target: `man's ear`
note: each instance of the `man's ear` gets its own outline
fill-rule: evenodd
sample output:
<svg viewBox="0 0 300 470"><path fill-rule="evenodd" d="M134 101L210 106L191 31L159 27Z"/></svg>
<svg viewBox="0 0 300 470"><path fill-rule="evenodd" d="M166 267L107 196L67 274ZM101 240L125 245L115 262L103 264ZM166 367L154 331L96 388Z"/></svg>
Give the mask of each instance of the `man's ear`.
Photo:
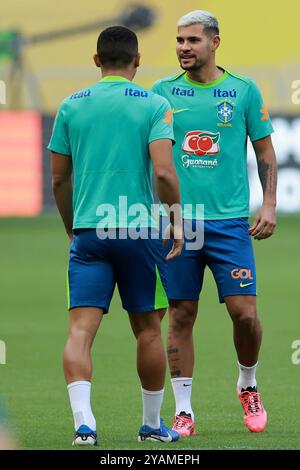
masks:
<svg viewBox="0 0 300 470"><path fill-rule="evenodd" d="M93 59L95 64L97 67L101 67L101 65L99 57L97 53L93 55Z"/></svg>
<svg viewBox="0 0 300 470"><path fill-rule="evenodd" d="M221 40L219 35L215 35L212 40L213 46L213 51L214 51L219 47L220 43Z"/></svg>
<svg viewBox="0 0 300 470"><path fill-rule="evenodd" d="M135 58L134 65L136 68L139 67L141 58L141 54L139 53L138 53Z"/></svg>

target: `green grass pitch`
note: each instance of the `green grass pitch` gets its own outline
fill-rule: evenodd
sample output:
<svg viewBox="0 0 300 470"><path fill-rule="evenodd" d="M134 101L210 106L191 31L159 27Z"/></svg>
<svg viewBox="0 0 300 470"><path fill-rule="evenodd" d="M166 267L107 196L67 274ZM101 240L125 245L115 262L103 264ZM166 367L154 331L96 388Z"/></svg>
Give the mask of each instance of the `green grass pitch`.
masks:
<svg viewBox="0 0 300 470"><path fill-rule="evenodd" d="M137 443L137 432L141 423L141 404L140 387L135 368L135 341L130 330L127 314L122 310L116 291L109 314L104 319L93 348L94 369L92 402L102 449L300 449L299 435L300 409L299 403L300 367L292 364L292 342L300 337L299 308L299 279L300 251L299 247L300 217L280 217L276 234L271 240L255 242L259 289L258 304L264 330L264 336L258 373L259 386L269 417L267 429L263 434L251 434L243 424L241 406L234 395L237 373L236 358L232 341L232 326L224 306L218 304L217 293L211 274L207 271L198 319L195 328L196 359L193 390L193 405L197 418L197 436L168 446L149 443L141 445ZM0 219L0 339L5 341L7 349L7 364L0 366L0 392L9 410L11 423L18 437L22 449L70 449L73 432L73 424L62 369L62 354L68 326L68 315L66 311L66 289L65 285L68 245L59 217L52 214L33 219ZM168 425L172 422L173 400L168 374L162 415ZM163 325L166 338L167 317Z"/></svg>

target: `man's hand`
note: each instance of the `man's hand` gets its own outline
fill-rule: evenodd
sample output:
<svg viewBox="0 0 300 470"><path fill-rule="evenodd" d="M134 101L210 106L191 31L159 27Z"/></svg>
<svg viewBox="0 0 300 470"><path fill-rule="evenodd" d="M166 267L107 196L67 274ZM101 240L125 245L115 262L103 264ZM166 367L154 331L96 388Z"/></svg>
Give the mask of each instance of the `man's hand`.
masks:
<svg viewBox="0 0 300 470"><path fill-rule="evenodd" d="M165 259L168 260L175 258L180 255L184 244L184 240L182 226L177 226L176 224L175 228L172 224L168 224L164 232L163 241L163 246L167 246L168 243L170 239L173 239L173 244L172 248L168 254Z"/></svg>
<svg viewBox="0 0 300 470"><path fill-rule="evenodd" d="M249 230L249 234L255 239L260 240L268 238L273 235L276 227L276 219L275 204L263 204L261 208L256 215L252 225Z"/></svg>

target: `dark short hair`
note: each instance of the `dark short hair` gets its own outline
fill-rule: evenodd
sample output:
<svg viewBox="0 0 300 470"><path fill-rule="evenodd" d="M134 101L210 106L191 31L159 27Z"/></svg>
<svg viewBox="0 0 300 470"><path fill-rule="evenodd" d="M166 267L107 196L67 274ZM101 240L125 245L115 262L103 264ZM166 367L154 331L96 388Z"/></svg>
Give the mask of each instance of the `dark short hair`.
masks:
<svg viewBox="0 0 300 470"><path fill-rule="evenodd" d="M118 68L127 67L134 59L138 52L138 42L136 34L128 28L121 26L113 26L107 28L100 33L97 42L97 51L101 64L107 67Z"/></svg>

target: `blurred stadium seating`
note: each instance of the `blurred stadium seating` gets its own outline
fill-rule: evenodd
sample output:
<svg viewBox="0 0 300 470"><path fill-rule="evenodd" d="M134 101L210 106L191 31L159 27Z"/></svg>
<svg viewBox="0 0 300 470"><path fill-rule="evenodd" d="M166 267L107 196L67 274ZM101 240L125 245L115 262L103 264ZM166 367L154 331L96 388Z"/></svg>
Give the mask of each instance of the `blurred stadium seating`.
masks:
<svg viewBox="0 0 300 470"><path fill-rule="evenodd" d="M70 1L48 3L31 0L21 3L17 0L1 1L0 12L0 78L6 85L6 104L0 98L0 216L15 215L34 215L54 205L50 188L49 157L46 147L51 131L55 110L63 98L97 80L99 71L93 66L92 58L98 33L104 25L121 22L120 18L127 10L129 3L124 0L112 0L108 3L91 0L75 5ZM143 4L153 12L153 25L139 32L142 65L136 77L136 82L149 87L158 78L178 71L175 49L176 21L183 13L199 8L210 10L219 18L222 42L218 55L218 63L226 68L253 77L262 89L267 105L272 115L276 132L274 138L279 164L279 210L283 212L300 212L300 121L298 117L300 105L292 102L293 82L300 78L300 60L297 34L300 5L297 0L288 0L288 15L282 16L282 10L270 0L263 2L254 0L246 13L244 6L237 0L222 2L187 0L183 2L148 0ZM250 148L249 157L249 175L251 182L251 206L254 210L261 202L261 191L255 168L255 158ZM68 31L78 29L76 34L62 34L55 39L50 37L54 31ZM12 52L7 45L12 42L16 45Z"/></svg>

